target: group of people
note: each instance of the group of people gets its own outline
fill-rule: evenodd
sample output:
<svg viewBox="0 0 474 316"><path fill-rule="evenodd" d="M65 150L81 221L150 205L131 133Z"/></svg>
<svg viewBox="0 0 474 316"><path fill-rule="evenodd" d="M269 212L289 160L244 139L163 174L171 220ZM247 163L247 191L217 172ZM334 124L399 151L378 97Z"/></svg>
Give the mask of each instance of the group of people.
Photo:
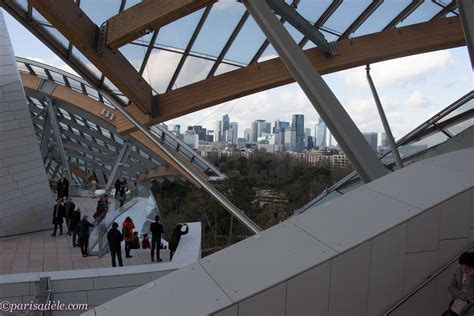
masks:
<svg viewBox="0 0 474 316"><path fill-rule="evenodd" d="M464 252L458 259L459 266L453 274L448 289L451 295L451 299L448 310L442 315L451 316L460 316L471 315L474 311L474 252Z"/></svg>
<svg viewBox="0 0 474 316"><path fill-rule="evenodd" d="M58 196L53 212L53 220L52 222L54 226L51 236L55 237L59 227L59 235L63 235L63 226L64 220L66 221L67 235L72 236L72 241L73 247L80 247L83 257L88 256L88 252L89 228L95 226L88 221L88 216L84 215L81 220L81 211L79 207L77 207L70 196L66 198Z"/></svg>
<svg viewBox="0 0 474 316"><path fill-rule="evenodd" d="M131 218L127 217L122 224L122 231L119 231L119 227L118 223L114 222L107 235L107 238L111 255L112 266L116 268L116 260L118 260L119 266L123 266L121 250L121 242L125 240L125 255L127 259L132 257L130 253L131 249L136 249L140 248L138 232L134 232L135 226ZM164 231L158 215L156 215L154 222L150 224L151 240L151 244L147 234L144 234L142 241L142 249L151 249L151 261L161 262L162 258L160 257L161 237ZM184 224L178 224L174 229L169 243L170 261L171 261L180 241L181 236L186 234L190 231L188 225Z"/></svg>

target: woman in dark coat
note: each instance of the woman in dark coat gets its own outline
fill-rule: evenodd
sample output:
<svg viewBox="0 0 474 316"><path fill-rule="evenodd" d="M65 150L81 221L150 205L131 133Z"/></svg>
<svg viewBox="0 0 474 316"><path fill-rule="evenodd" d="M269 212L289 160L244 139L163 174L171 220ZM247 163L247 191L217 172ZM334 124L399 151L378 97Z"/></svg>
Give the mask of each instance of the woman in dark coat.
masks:
<svg viewBox="0 0 474 316"><path fill-rule="evenodd" d="M72 232L72 239L73 247L77 247L78 246L77 237L77 227L81 219L81 212L79 207L77 208L76 208L71 216L70 223L70 232Z"/></svg>
<svg viewBox="0 0 474 316"><path fill-rule="evenodd" d="M88 216L84 215L81 221L78 225L76 229L77 233L79 237L79 244L81 248L81 252L84 258L88 256L88 245L90 232L89 231L89 227L93 227L95 226L88 221Z"/></svg>
<svg viewBox="0 0 474 316"><path fill-rule="evenodd" d="M181 236L187 234L189 230L189 228L187 224L178 224L173 230L171 239L170 240L169 245L170 257L170 261L171 261L176 250L178 246ZM182 230L183 226L186 228L183 232Z"/></svg>
<svg viewBox="0 0 474 316"><path fill-rule="evenodd" d="M52 235L50 236L56 236L57 229L58 225L60 229L60 235L64 234L63 233L63 219L65 216L65 210L62 199L59 198L55 201L57 201L57 203L54 207L52 224L54 224L54 230Z"/></svg>

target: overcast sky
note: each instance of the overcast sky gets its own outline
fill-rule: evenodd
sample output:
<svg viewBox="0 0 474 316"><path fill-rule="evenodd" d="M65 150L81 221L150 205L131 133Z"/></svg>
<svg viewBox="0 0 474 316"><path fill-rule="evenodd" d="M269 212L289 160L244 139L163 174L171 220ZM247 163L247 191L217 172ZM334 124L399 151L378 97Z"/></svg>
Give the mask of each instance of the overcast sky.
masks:
<svg viewBox="0 0 474 316"><path fill-rule="evenodd" d="M466 47L412 56L371 65L371 73L395 137L399 138L428 118L469 91L473 89L473 77ZM243 136L244 129L250 127L250 122L260 118L272 122L278 119L290 122L292 114L305 114L305 126L314 132L314 126L319 116L298 85L294 83L234 100L166 122L167 125L179 124L184 128L189 125L201 125L212 129L215 121L221 119L224 114L229 114L231 121L239 122L239 136ZM326 81L362 132L382 132L382 127L365 75L365 66L322 76ZM8 30L17 56L33 59L70 71L72 70L15 20L4 12ZM144 73L144 78L149 81L154 89L160 92L165 90L170 78L179 60L180 55L159 50L153 52ZM207 61L195 58L189 58L175 87L179 87L204 78L212 65ZM138 55L143 53L144 49L129 46L122 51L136 68L140 66L140 59ZM169 45L180 45L173 42L173 34L164 30L163 40ZM233 3L224 6L215 14L220 18L221 11L241 5ZM183 28L188 27L189 21L197 20L198 15L193 15L181 23ZM271 58L276 56L270 51L265 58ZM207 40L210 47L214 37L210 36ZM196 44L205 45L205 40L200 40ZM241 56L234 52L233 56ZM221 67L219 72L226 69Z"/></svg>

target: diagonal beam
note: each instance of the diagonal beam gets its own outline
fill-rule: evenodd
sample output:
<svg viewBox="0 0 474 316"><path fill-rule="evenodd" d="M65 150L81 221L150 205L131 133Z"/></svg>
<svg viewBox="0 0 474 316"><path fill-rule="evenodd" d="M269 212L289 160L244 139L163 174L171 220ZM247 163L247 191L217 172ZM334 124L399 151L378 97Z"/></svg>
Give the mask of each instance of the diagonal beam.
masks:
<svg viewBox="0 0 474 316"><path fill-rule="evenodd" d="M108 22L107 35L107 45L112 49L116 49L135 39L174 21L184 16L196 11L213 3L216 0L145 0L140 3L110 18Z"/></svg>
<svg viewBox="0 0 474 316"><path fill-rule="evenodd" d="M465 39L471 63L471 68L474 69L474 4L472 0L458 0L458 4L463 30L465 35Z"/></svg>
<svg viewBox="0 0 474 316"><path fill-rule="evenodd" d="M338 41L338 55L328 58L321 49L313 48L305 50L306 55L321 75L381 61L465 45L465 40L459 17L452 17L385 31L345 40ZM236 70L162 94L160 98L161 117L152 120L138 119L141 123L149 126L216 105L217 104L293 82L293 78L279 58L266 61ZM116 119L117 132L129 132L137 129L122 116ZM129 112L140 114L140 112L132 107L128 107Z"/></svg>
<svg viewBox="0 0 474 316"><path fill-rule="evenodd" d="M30 3L60 32L77 48L119 89L144 113L150 113L152 101L152 90L150 86L138 73L135 69L119 51L114 52L107 47L103 47L102 53L96 52L95 37L100 31L90 18L71 0L31 0Z"/></svg>
<svg viewBox="0 0 474 316"><path fill-rule="evenodd" d="M110 190L116 179L120 177L120 174L122 169L123 163L127 160L130 153L133 147L131 142L130 141L126 141L123 145L114 164L107 183L105 187L105 190L107 193L111 191Z"/></svg>
<svg viewBox="0 0 474 316"><path fill-rule="evenodd" d="M374 0L356 19L346 30L340 37L340 39L348 38L350 34L354 33L366 20L378 7L382 4L383 0Z"/></svg>

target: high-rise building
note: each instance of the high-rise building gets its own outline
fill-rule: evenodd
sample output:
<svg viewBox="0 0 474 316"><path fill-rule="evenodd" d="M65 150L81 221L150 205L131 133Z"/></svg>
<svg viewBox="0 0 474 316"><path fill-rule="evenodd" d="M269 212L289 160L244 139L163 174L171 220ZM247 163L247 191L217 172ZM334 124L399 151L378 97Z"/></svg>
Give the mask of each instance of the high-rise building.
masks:
<svg viewBox="0 0 474 316"><path fill-rule="evenodd" d="M320 116L318 123L316 124L315 125L315 143L317 147L326 147L326 126L324 122Z"/></svg>
<svg viewBox="0 0 474 316"><path fill-rule="evenodd" d="M252 130L249 128L245 128L244 132L244 136L245 142L251 142L251 134Z"/></svg>
<svg viewBox="0 0 474 316"><path fill-rule="evenodd" d="M230 139L230 143L235 144L236 144L237 137L238 135L238 123L236 122L231 122L230 125L229 131L231 132L230 135L231 133Z"/></svg>
<svg viewBox="0 0 474 316"><path fill-rule="evenodd" d="M186 144L192 148L195 149L198 147L199 143L199 137L194 130L187 130L184 135L184 139L183 139L185 143Z"/></svg>
<svg viewBox="0 0 474 316"><path fill-rule="evenodd" d="M229 129L230 125L230 119L228 114L225 114L222 119L221 134L221 141L226 141L226 133Z"/></svg>
<svg viewBox="0 0 474 316"><path fill-rule="evenodd" d="M196 132L200 141L206 141L206 128L204 128L200 125L196 125L191 128Z"/></svg>
<svg viewBox="0 0 474 316"><path fill-rule="evenodd" d="M256 120L257 124L257 138L259 137L266 136L271 134L271 123L264 120Z"/></svg>
<svg viewBox="0 0 474 316"><path fill-rule="evenodd" d="M387 137L386 133L382 132L381 135L381 148L388 148L389 146L388 138Z"/></svg>
<svg viewBox="0 0 474 316"><path fill-rule="evenodd" d="M292 128L288 128L285 130L284 145L285 150L294 151L296 151L296 131L291 127Z"/></svg>
<svg viewBox="0 0 474 316"><path fill-rule="evenodd" d="M273 133L284 133L287 127L288 128L290 125L290 123L285 121L276 120L275 122L275 126L273 128Z"/></svg>
<svg viewBox="0 0 474 316"><path fill-rule="evenodd" d="M296 140L295 151L298 152L302 152L304 148L304 140L305 136L304 125L304 115L300 114L294 114L292 117L292 121L291 126L293 130L294 128L296 135Z"/></svg>
<svg viewBox="0 0 474 316"><path fill-rule="evenodd" d="M309 149L308 140L310 136L312 139L311 130L310 128L305 128L304 131L304 148Z"/></svg>
<svg viewBox="0 0 474 316"><path fill-rule="evenodd" d="M253 121L255 122L251 122L251 133L250 142L256 142L258 137L258 125L257 121Z"/></svg>
<svg viewBox="0 0 474 316"><path fill-rule="evenodd" d="M214 142L218 142L222 141L222 132L221 128L222 124L222 121L219 120L215 122L214 127Z"/></svg>
<svg viewBox="0 0 474 316"><path fill-rule="evenodd" d="M379 135L375 132L371 132L367 133L363 133L364 138L366 139L372 149L376 152L377 152L378 136Z"/></svg>

